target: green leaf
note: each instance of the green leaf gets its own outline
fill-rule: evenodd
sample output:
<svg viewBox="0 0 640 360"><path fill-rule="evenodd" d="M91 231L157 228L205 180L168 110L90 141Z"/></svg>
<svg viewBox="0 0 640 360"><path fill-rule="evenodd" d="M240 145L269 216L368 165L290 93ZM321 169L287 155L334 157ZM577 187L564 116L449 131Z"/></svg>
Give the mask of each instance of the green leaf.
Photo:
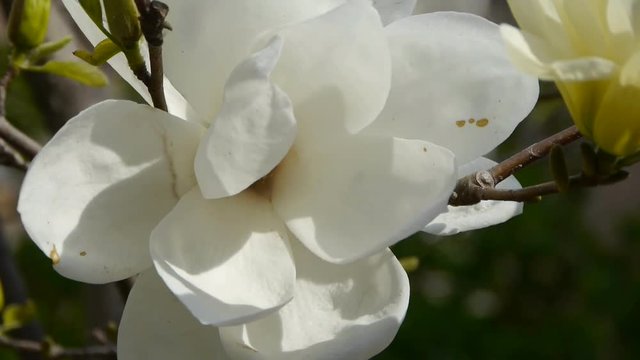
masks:
<svg viewBox="0 0 640 360"><path fill-rule="evenodd" d="M104 64L107 61L121 51L120 47L113 42L109 39L105 39L96 45L93 53L81 50L78 50L73 53L75 56L92 65L97 66Z"/></svg>
<svg viewBox="0 0 640 360"><path fill-rule="evenodd" d="M88 86L97 87L101 87L107 85L108 83L107 77L96 67L83 62L73 62L51 61L42 66L29 66L22 68L25 70L34 72L47 73L68 78Z"/></svg>
<svg viewBox="0 0 640 360"><path fill-rule="evenodd" d="M36 308L34 303L30 300L23 304L8 304L2 313L2 331L8 331L20 328L32 321L36 315Z"/></svg>
<svg viewBox="0 0 640 360"><path fill-rule="evenodd" d="M32 52L30 56L30 62L35 63L49 56L62 49L72 41L71 37L68 36L56 41L47 42L36 47Z"/></svg>

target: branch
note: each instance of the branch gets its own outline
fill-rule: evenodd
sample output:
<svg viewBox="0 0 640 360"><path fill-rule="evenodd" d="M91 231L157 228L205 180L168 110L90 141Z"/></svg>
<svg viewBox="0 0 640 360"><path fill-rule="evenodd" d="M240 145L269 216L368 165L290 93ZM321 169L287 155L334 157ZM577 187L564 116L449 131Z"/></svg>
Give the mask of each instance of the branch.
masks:
<svg viewBox="0 0 640 360"><path fill-rule="evenodd" d="M506 178L512 175L517 171L522 168L548 155L554 145L566 145L582 137L575 125L570 127L543 140L534 144L505 160L499 164L488 170L488 172L493 178L494 184L497 184Z"/></svg>
<svg viewBox="0 0 640 360"><path fill-rule="evenodd" d="M515 201L520 202L538 201L542 196L564 192L555 181L550 181L521 189L509 190L503 190L492 188L485 188L480 191L481 200ZM593 187L601 185L606 185L621 181L628 177L628 173L623 170L606 177L588 177L583 174L575 175L569 178L569 188L578 188Z"/></svg>
<svg viewBox="0 0 640 360"><path fill-rule="evenodd" d="M480 171L460 179L457 184L449 200L449 205L456 206L472 205L484 200L529 201L534 200L538 197L559 191L552 187L551 183L543 184L520 190L497 190L494 186L524 167L548 155L553 147L557 145L566 145L583 137L574 125L566 129L528 147L486 171Z"/></svg>
<svg viewBox="0 0 640 360"><path fill-rule="evenodd" d="M162 50L163 40L163 30L168 27L165 20L169 10L167 5L158 1L140 0L136 0L136 5L140 14L140 21L143 34L148 44L149 52L151 73L146 84L155 107L164 111L168 111L163 84L164 79Z"/></svg>
<svg viewBox="0 0 640 360"><path fill-rule="evenodd" d="M116 349L114 345L108 345L92 346L81 348L64 348L55 344L51 344L29 340L14 339L0 334L0 347L8 348L24 352L44 354L47 359L75 358L76 359L91 358L116 359Z"/></svg>
<svg viewBox="0 0 640 360"><path fill-rule="evenodd" d="M3 161L6 165L16 164L18 168L22 169L26 163L15 151L5 151L8 144L28 160L32 160L40 150L41 145L8 122L6 118L6 103L7 89L11 81L17 76L17 70L11 66L0 80L0 136L6 143L2 148L2 157L9 156L13 158L8 161Z"/></svg>

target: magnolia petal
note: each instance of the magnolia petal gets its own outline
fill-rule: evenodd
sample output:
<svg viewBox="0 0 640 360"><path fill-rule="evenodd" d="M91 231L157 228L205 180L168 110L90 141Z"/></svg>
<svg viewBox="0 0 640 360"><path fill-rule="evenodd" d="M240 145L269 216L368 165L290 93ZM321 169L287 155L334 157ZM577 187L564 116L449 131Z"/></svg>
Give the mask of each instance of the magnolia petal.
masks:
<svg viewBox="0 0 640 360"><path fill-rule="evenodd" d="M80 29L94 47L106 37L97 27L85 12L81 6L78 0L62 0L62 2L69 13ZM166 100L169 112L174 115L182 119L191 119L199 121L194 111L179 91L175 89L171 82L165 76L164 83L164 87ZM128 83L150 104L152 103L151 97L145 85L139 80L138 80L129 67L125 56L121 53L108 60L111 67ZM147 64L149 64L149 57L146 44L143 39L140 47Z"/></svg>
<svg viewBox="0 0 640 360"><path fill-rule="evenodd" d="M510 25L503 24L500 28L501 33L507 47L508 52L512 60L522 71L535 76L543 80L562 81L586 81L603 79L609 77L617 69L617 65L613 62L607 59L596 57L584 57L567 60L560 60L552 58L552 55L539 50L535 53L534 48L542 49L544 40L536 36L525 31L521 31Z"/></svg>
<svg viewBox="0 0 640 360"><path fill-rule="evenodd" d="M528 33L525 38L525 33L510 25L503 23L500 27L501 34L504 40L509 55L511 59L518 68L528 74L533 75L543 80L553 80L554 78L550 65L548 63L549 59L542 60L533 50L530 43L537 43L541 44L545 41Z"/></svg>
<svg viewBox="0 0 640 360"><path fill-rule="evenodd" d="M417 0L373 0L373 5L378 11L382 20L383 24L388 24L394 21L405 17L411 15L416 5Z"/></svg>
<svg viewBox="0 0 640 360"><path fill-rule="evenodd" d="M491 18L491 0L419 0L414 13L416 14L440 11L457 11L471 13L487 18Z"/></svg>
<svg viewBox="0 0 640 360"><path fill-rule="evenodd" d="M223 325L250 321L263 314L280 307L292 298L295 278L295 269L289 247L285 227L275 215L268 201L250 191L243 192L233 197L208 201L202 197L198 188L194 188L182 198L174 208L153 231L151 237L151 252L157 271L173 292L203 324Z"/></svg>
<svg viewBox="0 0 640 360"><path fill-rule="evenodd" d="M606 79L610 77L617 71L618 67L614 62L606 59L594 57L588 57L572 60L562 61L558 61L551 64L554 76L554 80L559 81L586 81Z"/></svg>
<svg viewBox="0 0 640 360"><path fill-rule="evenodd" d="M195 359L208 359L225 360L229 359L222 346L217 328L200 324L168 289L154 270L150 269L141 274L137 279L129 295L118 330L118 360L129 360L152 359L156 360Z"/></svg>
<svg viewBox="0 0 640 360"><path fill-rule="evenodd" d="M278 32L284 39L283 54L271 78L289 95L293 103L299 131L296 143L308 148L318 145L322 147L330 146L339 136L347 136L347 131L356 132L371 122L382 108L389 91L390 77L390 62L388 48L377 11L372 7L369 0L351 0L327 14L308 21L285 28Z"/></svg>
<svg viewBox="0 0 640 360"><path fill-rule="evenodd" d="M447 211L439 215L426 226L423 231L436 235L453 235L458 233L482 228L502 223L522 213L523 204L519 202L507 201L481 201L480 203L470 206L461 206L457 207L449 206ZM468 163L460 166L458 172L460 177L464 177L477 171L487 170L497 164L493 161L485 158L480 158ZM522 187L514 176L510 176L501 182L495 187L498 189L521 189Z"/></svg>
<svg viewBox="0 0 640 360"><path fill-rule="evenodd" d="M182 193L196 184L191 163L195 155L196 145L204 129L148 106L125 101L105 101L89 108L72 119L54 136L33 161L22 186L18 208L27 232L42 251L52 258L56 270L66 277L90 283L103 283L130 277L151 265L148 250L149 234L153 228L175 204Z"/></svg>
<svg viewBox="0 0 640 360"><path fill-rule="evenodd" d="M294 299L277 312L257 321L234 327L220 327L221 340L229 355L236 359L369 359L387 347L395 335L407 309L409 297L409 284L406 274L389 249L373 256L348 265L337 265L324 262L296 243L293 247L298 273Z"/></svg>
<svg viewBox="0 0 640 360"><path fill-rule="evenodd" d="M218 198L237 194L270 172L284 157L293 143L296 133L296 123L290 101L286 94L269 80L269 75L277 62L282 48L282 40L276 37L268 46L240 64L231 74L225 89L225 98L222 108L199 147L195 162L195 170L200 188L205 198Z"/></svg>
<svg viewBox="0 0 640 360"><path fill-rule="evenodd" d="M562 16L556 5L562 1L550 0L538 0L534 1L526 0L507 0L512 14L515 18L522 29L536 37L542 39L534 48L534 52L539 55L540 52L545 52L552 58L566 58L570 57L574 50L574 48L563 23ZM579 2L584 5L587 2Z"/></svg>
<svg viewBox="0 0 640 360"><path fill-rule="evenodd" d="M449 196L455 184L455 167L453 154L448 150L424 141L392 138L378 138L359 136L346 143L337 143L321 152L310 154L297 153L294 148L274 173L272 199L275 210L286 223L290 231L316 255L328 261L339 263L351 262L372 254L422 229L425 223L444 210Z"/></svg>
<svg viewBox="0 0 640 360"><path fill-rule="evenodd" d="M597 145L611 154L619 156L629 156L640 151L640 108L640 104L637 100L640 96L640 50L629 59L620 72L619 77L609 82L606 90L601 99L593 123L593 138Z"/></svg>
<svg viewBox="0 0 640 360"><path fill-rule="evenodd" d="M432 142L450 149L462 164L489 152L508 137L519 123L531 110L537 101L538 91L537 79L523 74L513 66L507 55L500 34L498 26L475 15L445 12L419 15L406 18L393 23L385 28L391 47L393 67L392 90L384 110L376 121L372 124L371 131L406 138L416 138Z"/></svg>
<svg viewBox="0 0 640 360"><path fill-rule="evenodd" d="M534 2L526 0L507 0L511 11L519 24L523 27L539 36L547 34L553 34L550 32L555 31L555 35L563 32L563 26L561 23L561 17L555 5L560 1L552 0L539 0Z"/></svg>
<svg viewBox="0 0 640 360"><path fill-rule="evenodd" d="M164 42L164 69L167 76L202 117L208 122L212 120L222 105L224 84L235 66L255 51L255 40L259 34L272 29L318 16L332 9L346 0L289 0L267 1L243 0L165 0L170 9L168 19L175 31L167 32Z"/></svg>

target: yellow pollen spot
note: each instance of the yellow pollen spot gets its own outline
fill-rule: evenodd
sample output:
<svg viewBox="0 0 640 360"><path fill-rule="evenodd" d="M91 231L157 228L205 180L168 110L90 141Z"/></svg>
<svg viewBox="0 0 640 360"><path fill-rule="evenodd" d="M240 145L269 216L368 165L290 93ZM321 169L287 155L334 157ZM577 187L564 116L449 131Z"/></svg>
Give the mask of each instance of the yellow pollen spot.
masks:
<svg viewBox="0 0 640 360"><path fill-rule="evenodd" d="M476 126L481 127L481 128L487 126L489 124L489 120L485 118L481 119L480 119L476 122Z"/></svg>
<svg viewBox="0 0 640 360"><path fill-rule="evenodd" d="M60 257L55 246L56 245L54 245L49 255L49 256L52 261L52 263L54 266L60 263L61 258Z"/></svg>
<svg viewBox="0 0 640 360"><path fill-rule="evenodd" d="M81 253L80 251L80 256L86 256L87 254L87 252L86 251L82 251Z"/></svg>
<svg viewBox="0 0 640 360"><path fill-rule="evenodd" d="M473 118L472 118L468 120L468 123L471 124L475 123L476 120Z"/></svg>
<svg viewBox="0 0 640 360"><path fill-rule="evenodd" d="M457 126L461 128L465 126L466 122L465 120L459 120L455 122Z"/></svg>

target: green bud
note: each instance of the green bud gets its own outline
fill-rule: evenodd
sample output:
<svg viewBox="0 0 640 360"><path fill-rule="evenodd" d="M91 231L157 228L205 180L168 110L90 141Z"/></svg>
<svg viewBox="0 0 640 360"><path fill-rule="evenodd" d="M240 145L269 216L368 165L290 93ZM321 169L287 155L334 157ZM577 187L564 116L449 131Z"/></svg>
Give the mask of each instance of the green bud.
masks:
<svg viewBox="0 0 640 360"><path fill-rule="evenodd" d="M580 144L582 159L582 170L585 176L589 178L595 177L598 172L598 159L595 151L589 143L584 142Z"/></svg>
<svg viewBox="0 0 640 360"><path fill-rule="evenodd" d="M551 172L560 192L565 192L569 190L570 181L563 149L560 145L554 145L551 149L551 151L549 155Z"/></svg>
<svg viewBox="0 0 640 360"><path fill-rule="evenodd" d="M599 148L597 152L598 168L598 175L606 176L615 173L617 170L617 163L618 157L607 152Z"/></svg>
<svg viewBox="0 0 640 360"><path fill-rule="evenodd" d="M142 35L139 19L139 15L133 0L107 0L103 2L107 20L113 40L121 46L123 50L131 49L138 46L138 42Z"/></svg>
<svg viewBox="0 0 640 360"><path fill-rule="evenodd" d="M8 34L10 40L13 45L20 50L25 51L31 50L39 45L44 41L47 31L51 4L49 0L14 0L9 17Z"/></svg>
<svg viewBox="0 0 640 360"><path fill-rule="evenodd" d="M409 273L409 272L413 272L417 270L419 268L420 264L420 260L418 257L412 256L408 256L410 257L405 257L399 260L404 270Z"/></svg>

